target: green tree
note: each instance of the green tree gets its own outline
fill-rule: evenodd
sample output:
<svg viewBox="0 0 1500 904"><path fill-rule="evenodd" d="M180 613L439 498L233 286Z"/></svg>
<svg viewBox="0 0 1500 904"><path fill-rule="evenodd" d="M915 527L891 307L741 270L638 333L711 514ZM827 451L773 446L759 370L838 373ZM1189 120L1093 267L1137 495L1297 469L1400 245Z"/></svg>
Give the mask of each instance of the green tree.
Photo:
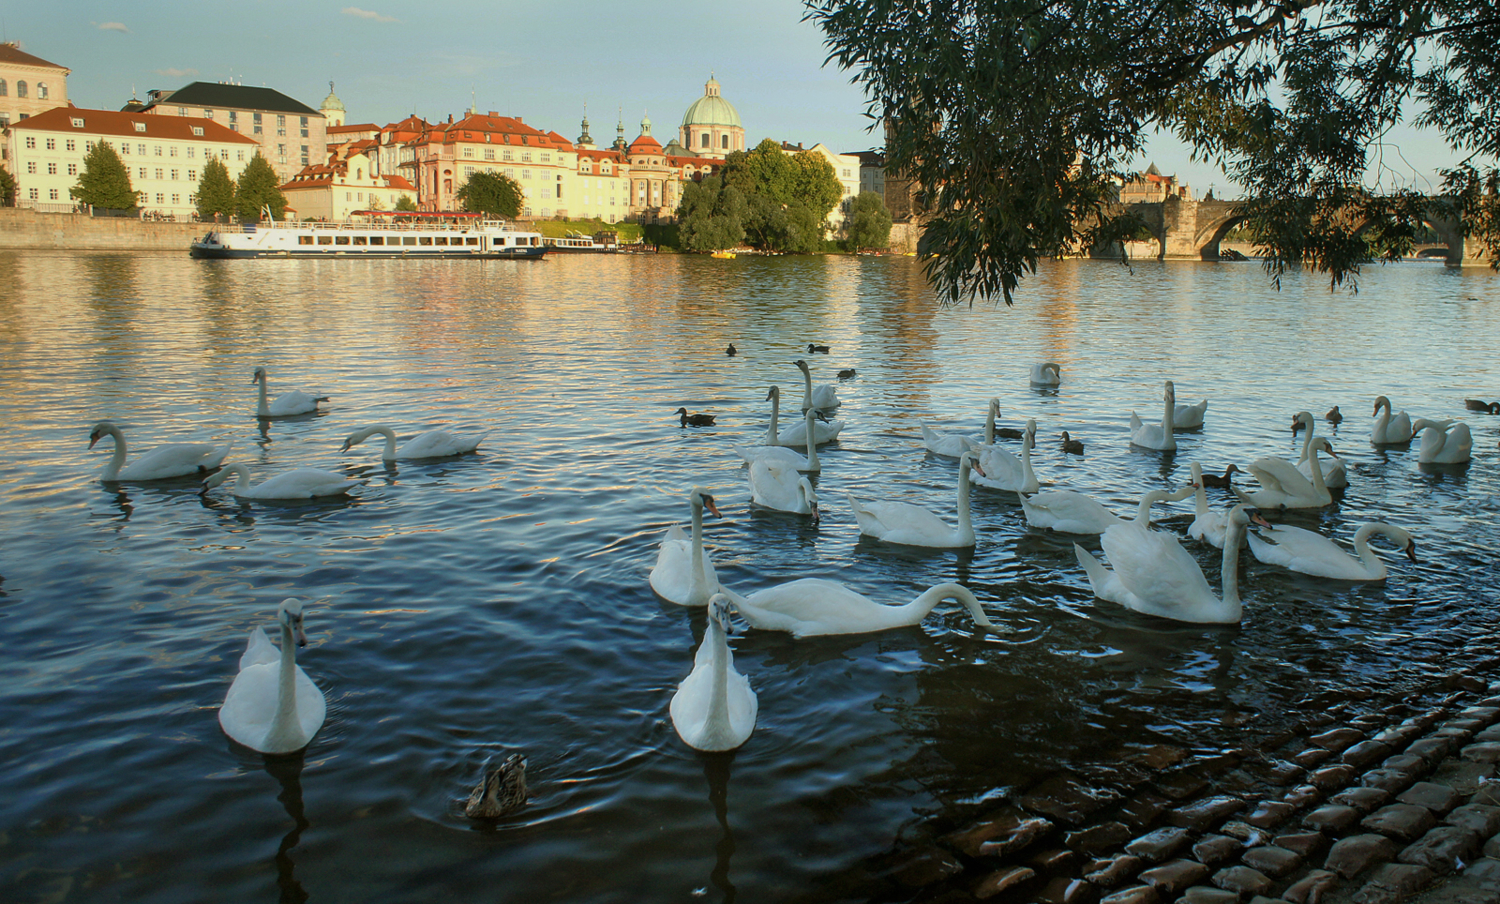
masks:
<svg viewBox="0 0 1500 904"><path fill-rule="evenodd" d="M846 247L852 251L867 249L886 249L889 245L892 220L881 196L873 192L862 192L854 198L846 220Z"/></svg>
<svg viewBox="0 0 1500 904"><path fill-rule="evenodd" d="M833 59L864 85L870 114L885 123L887 167L912 181L931 214L919 250L932 254L927 273L947 300L1011 294L1041 258L1108 241L1119 233L1111 178L1123 175L1153 129L1172 131L1247 190L1242 212L1258 243L1271 250L1271 272L1308 263L1329 273L1335 286L1368 261L1400 255L1430 200L1419 193L1365 183L1388 129L1404 117L1431 128L1471 158L1448 175L1447 203L1480 223L1500 147L1500 22L1493 3L1408 0L1191 0L1155 5L1067 0L1047 4L994 0L808 0L808 16L822 28Z"/></svg>
<svg viewBox="0 0 1500 904"><path fill-rule="evenodd" d="M227 168L219 158L210 157L202 172L196 197L196 211L201 220L211 219L218 221L220 217L227 219L232 218L236 212L235 184L229 175Z"/></svg>
<svg viewBox="0 0 1500 904"><path fill-rule="evenodd" d="M456 197L466 211L482 213L490 217L513 218L519 215L524 199L523 187L514 179L500 173L481 171L476 173L456 192Z"/></svg>
<svg viewBox="0 0 1500 904"><path fill-rule="evenodd" d="M0 206L11 207L15 205L18 188L16 181L6 168L0 165Z"/></svg>
<svg viewBox="0 0 1500 904"><path fill-rule="evenodd" d="M754 246L763 249L798 253L808 253L821 249L823 221L842 196L842 188L831 165L820 155L810 152L788 155L775 140L767 139L748 152L734 152L727 157L721 171L723 186L736 192L746 201L741 221L747 240Z"/></svg>
<svg viewBox="0 0 1500 904"><path fill-rule="evenodd" d="M83 169L75 186L70 189L70 195L81 202L93 207L124 210L135 209L138 205L137 195L132 186L128 171L118 155L108 142L98 140L85 156Z"/></svg>
<svg viewBox="0 0 1500 904"><path fill-rule="evenodd" d="M402 194L395 204L394 210L404 212L414 212L418 210L416 202L407 194Z"/></svg>
<svg viewBox="0 0 1500 904"><path fill-rule="evenodd" d="M721 178L714 176L699 182L690 182L684 188L677 212L678 224L678 245L681 250L703 252L727 249L737 246L745 237L743 225L745 206L743 195L736 188L723 186Z"/></svg>
<svg viewBox="0 0 1500 904"><path fill-rule="evenodd" d="M805 150L791 157L793 168L793 196L819 215L820 221L825 219L843 197L843 186L839 181L834 168L824 156Z"/></svg>
<svg viewBox="0 0 1500 904"><path fill-rule="evenodd" d="M264 210L268 209L272 218L279 220L283 217L287 204L285 197L280 188L280 180L270 163L257 152L254 157L242 170L235 186L235 210L240 219L258 221L262 216Z"/></svg>

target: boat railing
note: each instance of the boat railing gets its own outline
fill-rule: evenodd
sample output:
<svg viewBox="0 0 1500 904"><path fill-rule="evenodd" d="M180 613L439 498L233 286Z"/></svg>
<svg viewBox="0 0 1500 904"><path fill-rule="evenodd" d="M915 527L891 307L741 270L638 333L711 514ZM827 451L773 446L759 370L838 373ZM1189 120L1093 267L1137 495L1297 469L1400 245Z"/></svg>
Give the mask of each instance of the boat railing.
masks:
<svg viewBox="0 0 1500 904"><path fill-rule="evenodd" d="M477 220L465 222L428 222L407 220L388 222L372 221L365 222L341 221L337 222L317 221L296 222L290 221L215 225L214 230L221 233L249 233L274 229L299 230L310 230L318 232L369 231L374 230L422 233L427 232L464 232L477 229L496 230L507 232L523 232L510 223L496 220Z"/></svg>

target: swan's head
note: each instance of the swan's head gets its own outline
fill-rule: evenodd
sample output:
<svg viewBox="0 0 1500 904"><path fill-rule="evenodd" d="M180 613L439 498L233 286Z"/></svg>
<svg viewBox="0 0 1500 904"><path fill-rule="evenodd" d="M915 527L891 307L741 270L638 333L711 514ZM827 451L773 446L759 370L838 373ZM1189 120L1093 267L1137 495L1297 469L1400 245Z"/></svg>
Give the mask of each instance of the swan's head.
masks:
<svg viewBox="0 0 1500 904"><path fill-rule="evenodd" d="M708 608L709 618L718 624L726 635L733 634L731 616L733 609L732 604L728 596L723 593L715 593L710 598Z"/></svg>
<svg viewBox="0 0 1500 904"><path fill-rule="evenodd" d="M690 500L696 506L700 506L707 509L716 517L722 517L720 512L713 497L701 488L694 488L690 494Z"/></svg>
<svg viewBox="0 0 1500 904"><path fill-rule="evenodd" d="M266 379L266 369L262 366L258 366L254 369L252 383L264 382Z"/></svg>
<svg viewBox="0 0 1500 904"><path fill-rule="evenodd" d="M817 494L809 479L804 476L799 479L799 488L809 507L811 519L814 524L819 523L821 518L820 513Z"/></svg>
<svg viewBox="0 0 1500 904"><path fill-rule="evenodd" d="M809 374L809 368L806 362L800 358L793 362L804 374Z"/></svg>
<svg viewBox="0 0 1500 904"><path fill-rule="evenodd" d="M1339 457L1326 437L1315 437L1311 447L1312 450L1322 451L1335 458Z"/></svg>
<svg viewBox="0 0 1500 904"><path fill-rule="evenodd" d="M779 399L779 386L773 385L769 389L766 399L768 401Z"/></svg>
<svg viewBox="0 0 1500 904"><path fill-rule="evenodd" d="M290 629L298 646L306 646L307 640L303 628L303 604L298 598L288 598L282 602L278 612L278 620L283 627Z"/></svg>
<svg viewBox="0 0 1500 904"><path fill-rule="evenodd" d="M1164 396L1166 400L1175 400L1175 387L1173 381L1165 381L1165 389Z"/></svg>
<svg viewBox="0 0 1500 904"><path fill-rule="evenodd" d="M965 451L960 458L960 470L969 469L975 473L982 477L987 476L977 459L975 453L971 451Z"/></svg>
<svg viewBox="0 0 1500 904"><path fill-rule="evenodd" d="M1414 539L1408 533L1406 536L1406 542L1404 550L1409 560L1414 563L1419 563L1416 553L1416 545Z"/></svg>
<svg viewBox="0 0 1500 904"><path fill-rule="evenodd" d="M1389 409L1391 406L1390 400L1384 395L1376 397L1374 404L1374 409L1371 416L1378 415L1382 407Z"/></svg>
<svg viewBox="0 0 1500 904"><path fill-rule="evenodd" d="M116 429L110 421L105 420L97 423L93 428L90 435L88 448L92 448L100 439L107 435L111 435Z"/></svg>
<svg viewBox="0 0 1500 904"><path fill-rule="evenodd" d="M1230 512L1228 518L1228 524L1239 528L1242 530L1246 528L1250 522L1252 517L1260 518L1258 512L1253 509L1247 511L1245 504L1242 503L1235 506ZM1262 519L1257 523L1265 523L1268 527L1270 525Z"/></svg>

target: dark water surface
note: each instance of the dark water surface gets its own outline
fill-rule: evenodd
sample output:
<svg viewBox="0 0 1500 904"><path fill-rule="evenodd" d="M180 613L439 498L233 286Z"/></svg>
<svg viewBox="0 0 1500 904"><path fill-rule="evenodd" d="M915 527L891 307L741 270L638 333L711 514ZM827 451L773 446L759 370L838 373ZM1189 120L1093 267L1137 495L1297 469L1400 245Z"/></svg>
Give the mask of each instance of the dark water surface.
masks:
<svg viewBox="0 0 1500 904"><path fill-rule="evenodd" d="M1463 411L1464 396L1500 399L1500 278L1417 263L1367 271L1356 295L1295 275L1277 293L1252 265L1048 263L1012 308L939 309L911 259L558 258L544 262L197 262L182 256L0 253L0 393L5 409L0 469L0 901L764 901L818 895L824 880L932 814L1013 793L1059 764L1086 771L1133 748L1166 742L1203 755L1278 725L1312 695L1416 685L1491 648L1500 614L1497 419ZM991 395L1012 427L1033 416L1041 427L1035 466L1044 483L1088 491L1122 510L1147 489L1183 484L1194 459L1211 471L1269 454L1295 456L1290 415L1338 404L1348 418L1331 439L1350 464L1352 485L1338 505L1300 520L1346 541L1364 520L1389 520L1417 534L1422 564L1396 557L1386 584L1352 585L1296 576L1245 558L1246 617L1238 628L1173 625L1093 599L1066 538L1028 530L1012 495L978 490L974 551L917 552L861 541L843 494L914 501L951 515L956 469L920 449L919 424L978 430ZM704 484L725 512L707 531L721 580L742 592L805 575L837 578L878 599L904 602L935 582L960 579L1024 644L976 634L964 609L946 603L916 629L807 640L749 630L730 641L761 705L755 735L734 755L699 755L676 738L666 708L704 630L704 614L657 601L646 582L664 528L689 516L685 492ZM228 742L215 719L247 637L288 595L307 599L310 642L298 659L329 699L328 720L304 756L271 760ZM743 469L730 448L764 433L767 386L780 383L795 414L802 386L792 362L813 341L834 349L810 359L820 383L848 366L841 442L823 449L823 524L749 508ZM86 449L90 425L108 416L139 449L194 436L230 442L256 478L307 464L367 479L346 501L240 505L222 490L200 499L195 481L100 485L108 448ZM1369 411L1379 393L1416 415L1466 418L1475 430L1475 460L1467 468L1420 468L1415 448L1380 451L1368 445ZM373 443L340 453L343 436L368 424L490 432L478 455L385 468ZM530 760L531 806L490 826L465 820L461 803L485 762L518 751ZM1170 456L1128 447L1129 409L1155 419L1165 378L1184 402L1210 398L1207 425ZM250 376L267 365L273 390L300 387L332 396L327 414L257 426ZM1061 362L1060 393L1029 390L1030 363ZM672 411L717 412L720 427L681 430ZM1163 523L1184 530L1192 503L1157 509ZM1219 552L1188 543L1217 587ZM1059 453L1062 428L1088 443L1084 458Z"/></svg>

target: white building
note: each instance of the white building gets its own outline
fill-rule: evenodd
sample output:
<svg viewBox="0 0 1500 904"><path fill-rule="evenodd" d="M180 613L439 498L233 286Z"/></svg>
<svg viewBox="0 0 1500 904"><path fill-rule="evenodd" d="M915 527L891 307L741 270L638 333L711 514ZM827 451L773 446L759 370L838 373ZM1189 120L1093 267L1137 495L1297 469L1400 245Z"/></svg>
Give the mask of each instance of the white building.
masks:
<svg viewBox="0 0 1500 904"><path fill-rule="evenodd" d="M299 218L340 222L348 220L354 211L369 210L394 210L403 195L415 204L417 197L416 188L400 175L378 175L374 172L371 157L376 151L375 141L367 139L344 147L335 152L329 164L309 166L280 188Z"/></svg>
<svg viewBox="0 0 1500 904"><path fill-rule="evenodd" d="M84 167L84 159L97 141L111 144L127 168L140 207L147 213L189 218L195 214L196 192L203 167L211 157L220 159L234 180L256 153L257 141L209 120L60 106L10 125L9 164L18 184L17 206L62 212L76 207L70 193Z"/></svg>

